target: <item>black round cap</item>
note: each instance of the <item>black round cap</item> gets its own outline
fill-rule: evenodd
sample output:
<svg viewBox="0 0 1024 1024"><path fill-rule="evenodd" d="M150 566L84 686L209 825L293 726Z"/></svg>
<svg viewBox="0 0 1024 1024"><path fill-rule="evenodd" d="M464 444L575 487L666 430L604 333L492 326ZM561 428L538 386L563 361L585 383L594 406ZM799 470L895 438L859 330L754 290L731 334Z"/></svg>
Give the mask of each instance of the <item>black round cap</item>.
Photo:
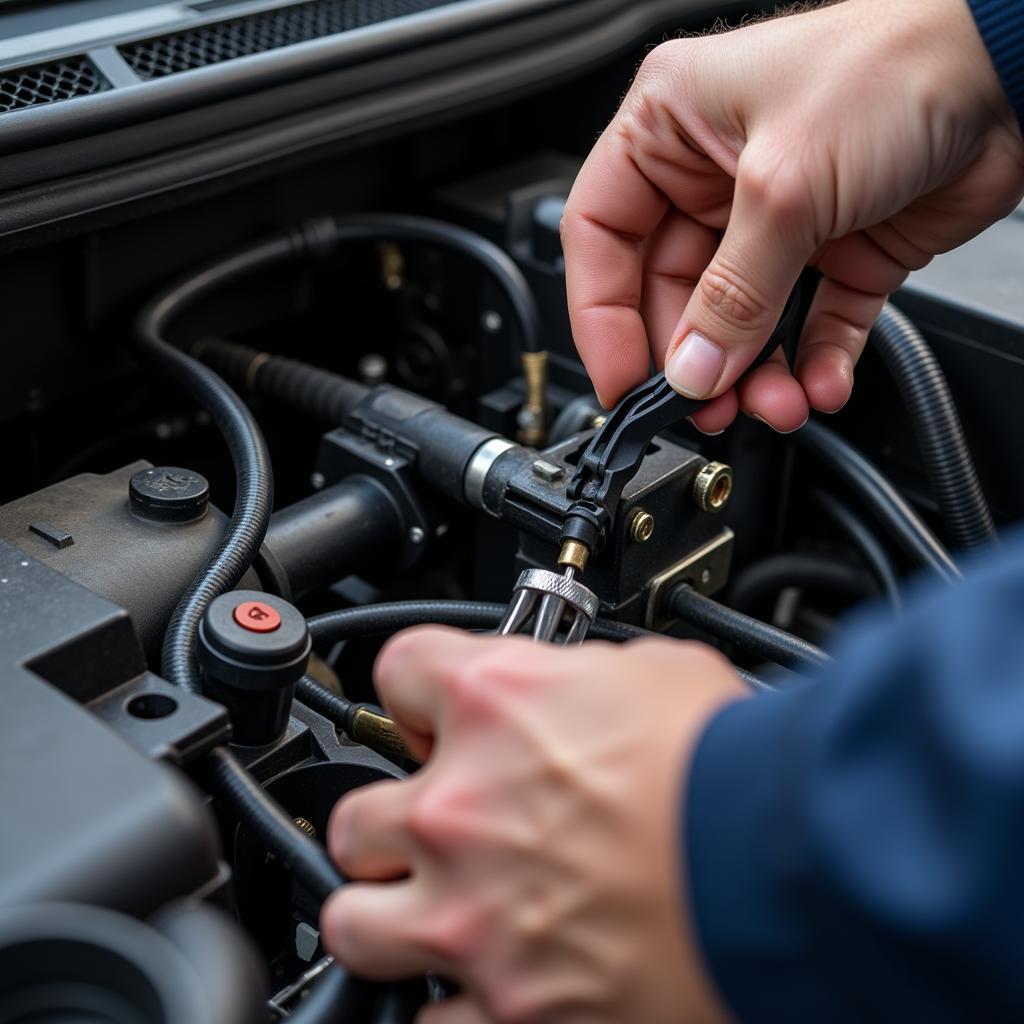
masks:
<svg viewBox="0 0 1024 1024"><path fill-rule="evenodd" d="M176 523L186 523L201 519L206 513L209 501L209 484L203 476L190 470L176 467L154 467L136 472L130 480L129 499L132 510L141 517L153 521Z"/></svg>
<svg viewBox="0 0 1024 1024"><path fill-rule="evenodd" d="M214 681L231 689L265 692L283 688L295 683L305 673L311 648L311 640L304 616L290 603L278 597L260 592L238 590L222 595L213 601L200 624L198 659L201 666Z"/></svg>

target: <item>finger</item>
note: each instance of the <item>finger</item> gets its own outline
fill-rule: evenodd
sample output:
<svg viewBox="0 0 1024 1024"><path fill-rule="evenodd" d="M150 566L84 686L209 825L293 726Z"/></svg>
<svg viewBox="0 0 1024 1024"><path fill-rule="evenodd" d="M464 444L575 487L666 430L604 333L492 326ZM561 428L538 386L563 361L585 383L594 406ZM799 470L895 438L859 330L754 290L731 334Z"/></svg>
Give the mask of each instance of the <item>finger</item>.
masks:
<svg viewBox="0 0 1024 1024"><path fill-rule="evenodd" d="M745 412L783 434L790 433L802 427L807 421L810 411L807 397L800 383L793 377L784 353L779 349L772 356L770 360L741 381L737 387L740 406Z"/></svg>
<svg viewBox="0 0 1024 1024"><path fill-rule="evenodd" d="M416 851L415 843L407 828L408 814L414 786L412 781L386 780L362 787L341 798L332 812L328 824L328 850L342 872L349 877L367 880L390 880L409 873Z"/></svg>
<svg viewBox="0 0 1024 1024"><path fill-rule="evenodd" d="M735 389L731 389L710 402L699 412L694 415L691 420L700 431L708 435L716 435L722 433L734 420L739 410L739 401Z"/></svg>
<svg viewBox="0 0 1024 1024"><path fill-rule="evenodd" d="M650 347L640 311L645 244L665 215L669 202L642 173L630 155L627 142L614 122L598 142L583 167L568 199L562 224L569 312L575 343L603 405L610 408L627 390L647 379Z"/></svg>
<svg viewBox="0 0 1024 1024"><path fill-rule="evenodd" d="M734 199L728 226L717 252L701 278L680 321L666 363L666 374L674 388L690 397L705 398L717 395L729 388L756 357L776 327L790 293L806 263L817 247L814 209L802 180L791 172L760 162L754 148L748 145L739 162Z"/></svg>
<svg viewBox="0 0 1024 1024"><path fill-rule="evenodd" d="M465 631L435 626L423 626L404 632L385 645L375 667L375 681L379 697L400 727L422 735L435 734L447 708L450 685L472 656L479 652L483 645L499 643L510 644L515 640L475 636Z"/></svg>
<svg viewBox="0 0 1024 1024"><path fill-rule="evenodd" d="M824 278L820 284L803 331L796 360L796 374L811 405L817 410L828 413L836 412L844 406L852 393L855 366L865 346L871 328L886 300L886 295L860 291L829 278Z"/></svg>
<svg viewBox="0 0 1024 1024"><path fill-rule="evenodd" d="M428 971L445 973L447 968L420 938L422 922L429 920L430 909L423 900L423 884L414 880L386 883L348 883L336 891L325 903L320 918L322 936L326 947L338 961L355 973L371 979L395 980Z"/></svg>
<svg viewBox="0 0 1024 1024"><path fill-rule="evenodd" d="M468 996L462 995L457 997L447 999L439 1003L431 1004L423 1008L415 1019L415 1024L489 1024L489 1019L479 1005Z"/></svg>
<svg viewBox="0 0 1024 1024"><path fill-rule="evenodd" d="M663 369L665 355L679 321L700 276L714 255L718 233L676 210L670 210L651 238L645 257L641 310L656 369Z"/></svg>

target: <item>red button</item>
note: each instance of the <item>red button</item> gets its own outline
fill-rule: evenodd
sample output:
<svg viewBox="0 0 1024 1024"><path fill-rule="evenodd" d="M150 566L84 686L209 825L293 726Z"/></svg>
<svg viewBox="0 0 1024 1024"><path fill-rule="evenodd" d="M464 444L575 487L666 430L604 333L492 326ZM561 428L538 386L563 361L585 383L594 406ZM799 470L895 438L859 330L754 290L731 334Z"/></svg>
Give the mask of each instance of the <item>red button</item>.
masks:
<svg viewBox="0 0 1024 1024"><path fill-rule="evenodd" d="M234 610L233 616L236 623L247 630L258 633L269 633L279 628L281 624L281 617L277 610L268 604L260 601L249 601L239 604Z"/></svg>

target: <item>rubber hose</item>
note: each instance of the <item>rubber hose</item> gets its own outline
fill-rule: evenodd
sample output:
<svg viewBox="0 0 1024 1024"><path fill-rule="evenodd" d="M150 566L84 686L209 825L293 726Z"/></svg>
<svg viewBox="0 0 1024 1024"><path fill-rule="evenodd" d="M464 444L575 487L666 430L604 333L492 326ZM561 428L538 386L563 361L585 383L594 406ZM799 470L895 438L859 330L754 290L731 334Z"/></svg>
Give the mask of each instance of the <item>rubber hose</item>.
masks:
<svg viewBox="0 0 1024 1024"><path fill-rule="evenodd" d="M233 463L236 480L235 505L225 534L207 565L197 574L174 610L166 632L162 652L162 674L171 682L198 693L201 687L195 656L197 628L208 606L218 596L235 587L255 559L268 528L273 502L273 479L269 455L259 427L246 406L215 372L165 340L166 331L171 322L199 299L259 269L275 264L293 253L292 241L279 237L239 253L168 288L144 307L135 323L139 351L156 369L183 389L209 416L225 441Z"/></svg>
<svg viewBox="0 0 1024 1024"><path fill-rule="evenodd" d="M217 747L207 755L208 774L206 779L209 790L232 808L240 821L321 904L344 880L322 847L297 828L293 821L267 793L227 748Z"/></svg>
<svg viewBox="0 0 1024 1024"><path fill-rule="evenodd" d="M792 436L852 489L917 565L928 568L947 583L954 583L962 577L960 571L940 541L894 486L875 466L849 443L819 422L813 419Z"/></svg>
<svg viewBox="0 0 1024 1024"><path fill-rule="evenodd" d="M750 565L735 576L729 592L729 604L738 611L745 612L788 587L797 587L817 592L836 593L859 600L872 596L877 589L874 579L859 568L820 554L800 552L793 552L769 556Z"/></svg>
<svg viewBox="0 0 1024 1024"><path fill-rule="evenodd" d="M816 670L832 663L832 658L815 645L775 627L737 611L697 592L686 584L675 588L670 598L670 607L681 620L717 638L731 642L747 651L798 671Z"/></svg>
<svg viewBox="0 0 1024 1024"><path fill-rule="evenodd" d="M193 349L193 353L205 363L239 387L280 402L333 426L342 423L346 415L366 397L371 389L359 383L303 362L259 352L254 349L231 342L203 339Z"/></svg>
<svg viewBox="0 0 1024 1024"><path fill-rule="evenodd" d="M434 600L385 603L340 610L319 615L308 620L308 627L315 644L333 644L352 639L394 634L402 630L427 623L471 630L493 630L500 624L506 610L505 605L478 602ZM641 638L658 637L662 635L630 625L599 619L591 627L588 638L619 643ZM737 667L740 678L754 689L772 689L762 679Z"/></svg>
<svg viewBox="0 0 1024 1024"><path fill-rule="evenodd" d="M857 549L896 613L901 613L903 604L897 574L887 551L871 529L844 503L828 492L816 488L811 491L814 499Z"/></svg>
<svg viewBox="0 0 1024 1024"><path fill-rule="evenodd" d="M997 535L991 512L983 492L949 385L938 361L929 345L913 323L895 306L886 303L871 332L871 342L896 384L910 417L928 478L954 549L967 549L990 543Z"/></svg>

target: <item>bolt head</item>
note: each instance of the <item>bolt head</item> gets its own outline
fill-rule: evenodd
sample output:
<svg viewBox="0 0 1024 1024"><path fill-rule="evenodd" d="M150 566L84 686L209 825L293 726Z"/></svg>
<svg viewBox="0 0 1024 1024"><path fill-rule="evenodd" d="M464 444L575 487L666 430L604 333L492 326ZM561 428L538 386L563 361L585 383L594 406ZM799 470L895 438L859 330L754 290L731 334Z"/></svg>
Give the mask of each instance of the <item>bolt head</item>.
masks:
<svg viewBox="0 0 1024 1024"><path fill-rule="evenodd" d="M414 526L409 529L408 534L409 540L414 544L422 544L425 538L425 531L420 527Z"/></svg>
<svg viewBox="0 0 1024 1024"><path fill-rule="evenodd" d="M488 311L483 314L482 323L484 328L488 333L495 334L501 330L503 325L503 320L500 314L495 311Z"/></svg>
<svg viewBox="0 0 1024 1024"><path fill-rule="evenodd" d="M310 483L314 490L319 490L325 486L326 480L325 476L319 472L314 472L310 478Z"/></svg>

